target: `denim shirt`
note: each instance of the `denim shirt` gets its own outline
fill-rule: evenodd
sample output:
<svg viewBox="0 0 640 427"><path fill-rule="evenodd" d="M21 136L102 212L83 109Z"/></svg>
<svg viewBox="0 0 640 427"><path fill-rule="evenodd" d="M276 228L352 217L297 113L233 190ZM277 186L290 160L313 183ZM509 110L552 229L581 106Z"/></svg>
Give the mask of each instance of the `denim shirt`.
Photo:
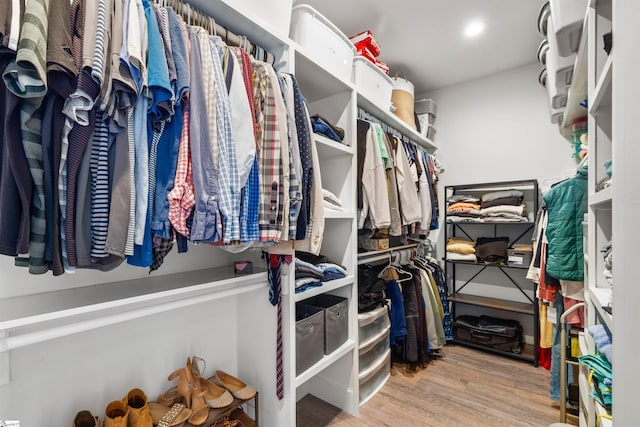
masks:
<svg viewBox="0 0 640 427"><path fill-rule="evenodd" d="M218 208L218 196L217 191L218 185L216 172L214 167L213 142L210 137L209 126L215 126L202 118L207 116L205 100L206 96L203 79L208 72L203 72L200 42L197 31L202 30L189 26L189 34L191 45L191 55L190 68L191 72L190 113L190 136L195 204L190 240L194 242L215 242L222 239L222 224Z"/></svg>

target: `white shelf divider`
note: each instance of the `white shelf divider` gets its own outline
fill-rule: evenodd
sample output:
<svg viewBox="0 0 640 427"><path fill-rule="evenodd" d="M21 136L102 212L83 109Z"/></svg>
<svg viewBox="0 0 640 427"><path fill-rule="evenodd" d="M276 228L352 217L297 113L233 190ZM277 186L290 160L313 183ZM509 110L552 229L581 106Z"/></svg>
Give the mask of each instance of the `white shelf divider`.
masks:
<svg viewBox="0 0 640 427"><path fill-rule="evenodd" d="M612 289L610 288L589 288L589 296L600 317L604 322L607 328L612 332L614 324L614 319L612 315L606 312L602 307L607 306L611 303Z"/></svg>
<svg viewBox="0 0 640 427"><path fill-rule="evenodd" d="M350 339L332 353L328 355L326 355L310 368L295 377L295 388L299 387L331 365L335 362L355 349L356 343L354 339Z"/></svg>
<svg viewBox="0 0 640 427"><path fill-rule="evenodd" d="M297 302L302 301L308 299L317 295L328 293L337 289L350 285L354 283L354 276L347 276L347 277L330 281L324 282L322 286L309 289L300 293L295 294L294 300Z"/></svg>
<svg viewBox="0 0 640 427"><path fill-rule="evenodd" d="M353 155L354 151L353 147L340 143L320 134L314 133L313 137L316 143L336 151L341 152L348 155Z"/></svg>
<svg viewBox="0 0 640 427"><path fill-rule="evenodd" d="M602 113L606 113L610 114L611 110L612 94L613 55L613 51L608 57L594 91L595 95L593 100L589 106L589 113L594 116L598 116Z"/></svg>
<svg viewBox="0 0 640 427"><path fill-rule="evenodd" d="M327 208L326 210L325 208L325 219L355 219L355 213L353 212L346 211L344 212L332 210Z"/></svg>
<svg viewBox="0 0 640 427"><path fill-rule="evenodd" d="M613 192L613 185L600 191L593 193L589 195L589 205L592 207L596 207L603 208L607 206L610 208L612 200Z"/></svg>
<svg viewBox="0 0 640 427"><path fill-rule="evenodd" d="M587 116L587 110L580 105L587 96L588 89L587 84L588 75L587 68L587 49L588 17L588 7L587 13L583 22L582 34L574 66L571 84L569 88L565 113L560 127L562 135L570 141L571 137L571 132L570 125L577 119Z"/></svg>

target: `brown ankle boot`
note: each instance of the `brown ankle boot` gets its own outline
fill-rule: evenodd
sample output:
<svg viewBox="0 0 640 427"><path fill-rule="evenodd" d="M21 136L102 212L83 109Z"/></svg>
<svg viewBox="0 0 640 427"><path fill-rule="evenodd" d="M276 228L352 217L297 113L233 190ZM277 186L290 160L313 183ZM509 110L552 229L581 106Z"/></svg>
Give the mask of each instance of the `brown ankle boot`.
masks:
<svg viewBox="0 0 640 427"><path fill-rule="evenodd" d="M77 413L75 417L73 427L102 427L102 425L99 421L98 418L93 416L89 411L84 410Z"/></svg>
<svg viewBox="0 0 640 427"><path fill-rule="evenodd" d="M147 395L140 389L134 387L127 395L124 402L127 404L129 411L128 424L127 422L128 427L153 427L153 423L147 402Z"/></svg>
<svg viewBox="0 0 640 427"><path fill-rule="evenodd" d="M107 407L105 413L105 420L104 427L127 427L129 412L128 408L124 402L120 401L112 401Z"/></svg>

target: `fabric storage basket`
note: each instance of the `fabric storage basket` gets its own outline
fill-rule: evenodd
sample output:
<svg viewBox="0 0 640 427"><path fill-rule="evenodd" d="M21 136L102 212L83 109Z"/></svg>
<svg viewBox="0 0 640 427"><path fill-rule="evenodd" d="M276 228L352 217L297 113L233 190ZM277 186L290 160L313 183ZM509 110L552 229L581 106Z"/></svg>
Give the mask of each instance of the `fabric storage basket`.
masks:
<svg viewBox="0 0 640 427"><path fill-rule="evenodd" d="M347 81L351 81L352 70L355 48L348 38L331 22L309 5L302 4L292 7L290 38L305 48L310 56L329 71Z"/></svg>
<svg viewBox="0 0 640 427"><path fill-rule="evenodd" d="M415 112L417 115L428 114L432 115L435 118L437 114L437 105L434 100L430 99L423 99L415 101L414 106Z"/></svg>
<svg viewBox="0 0 640 427"><path fill-rule="evenodd" d="M369 60L362 56L356 56L354 59L353 70L354 68L354 82L358 91L384 111L389 111L393 86L393 81L379 68Z"/></svg>
<svg viewBox="0 0 640 427"><path fill-rule="evenodd" d="M395 114L396 116L414 130L416 129L414 113L414 86L408 79L396 76L393 80L392 101L396 109Z"/></svg>
<svg viewBox="0 0 640 427"><path fill-rule="evenodd" d="M298 375L312 366L323 357L324 341L324 312L319 308L311 305L300 303L296 303L296 375Z"/></svg>
<svg viewBox="0 0 640 427"><path fill-rule="evenodd" d="M324 354L327 355L333 352L348 340L348 299L339 296L324 294L312 298L306 301L307 304L320 308L324 315Z"/></svg>
<svg viewBox="0 0 640 427"><path fill-rule="evenodd" d="M359 342L363 343L382 332L382 331L390 326L390 322L387 307L383 306L368 312L358 314L359 334Z"/></svg>

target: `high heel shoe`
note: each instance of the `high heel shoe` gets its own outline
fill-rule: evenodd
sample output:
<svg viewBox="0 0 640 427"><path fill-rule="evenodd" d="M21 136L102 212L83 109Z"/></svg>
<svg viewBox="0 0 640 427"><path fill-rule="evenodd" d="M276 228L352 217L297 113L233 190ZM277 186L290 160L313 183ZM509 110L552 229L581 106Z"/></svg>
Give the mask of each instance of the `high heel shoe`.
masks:
<svg viewBox="0 0 640 427"><path fill-rule="evenodd" d="M203 388L201 384L199 375L193 372L192 373L192 380L191 407L192 414L189 418L189 423L198 426L206 422L209 415L209 406L205 400L204 396L206 393L206 388Z"/></svg>
<svg viewBox="0 0 640 427"><path fill-rule="evenodd" d="M192 370L191 359L187 358L186 366L175 371L169 375L168 380L171 381L178 377L179 377L178 383L176 387L177 394L183 397L187 408L191 408L192 382L193 384L192 374ZM170 388L165 394L171 392ZM166 405L166 400L162 402Z"/></svg>
<svg viewBox="0 0 640 427"><path fill-rule="evenodd" d="M212 408L222 408L231 405L233 402L233 397L228 390L215 384L211 381L201 376L201 372L205 371L206 363L203 359L197 356L193 356L192 363L193 375L199 377L201 388L205 391L204 398L207 404ZM199 365L201 362L203 366L202 371L201 371Z"/></svg>
<svg viewBox="0 0 640 427"><path fill-rule="evenodd" d="M231 392L236 398L243 400L247 400L252 398L256 395L256 390L238 379L228 374L223 371L217 370L213 379L213 382L220 386L225 388Z"/></svg>

